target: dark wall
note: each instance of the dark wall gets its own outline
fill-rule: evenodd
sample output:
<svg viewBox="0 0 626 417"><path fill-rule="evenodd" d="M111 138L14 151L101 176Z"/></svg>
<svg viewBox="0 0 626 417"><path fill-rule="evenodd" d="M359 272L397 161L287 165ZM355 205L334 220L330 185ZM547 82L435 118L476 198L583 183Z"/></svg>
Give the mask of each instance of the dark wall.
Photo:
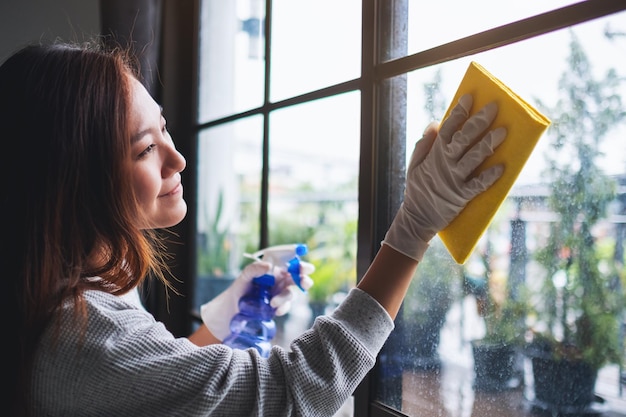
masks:
<svg viewBox="0 0 626 417"><path fill-rule="evenodd" d="M34 41L59 39L74 41L81 41L100 33L100 23L99 0L0 0L0 62L4 61L10 54L26 44Z"/></svg>

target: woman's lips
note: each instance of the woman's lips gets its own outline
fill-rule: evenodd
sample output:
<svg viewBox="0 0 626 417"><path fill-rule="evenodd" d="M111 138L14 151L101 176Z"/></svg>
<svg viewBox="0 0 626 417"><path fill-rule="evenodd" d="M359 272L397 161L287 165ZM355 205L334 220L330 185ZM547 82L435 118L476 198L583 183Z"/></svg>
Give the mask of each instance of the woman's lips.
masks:
<svg viewBox="0 0 626 417"><path fill-rule="evenodd" d="M159 197L163 197L170 196L177 194L182 193L182 188L183 190L182 183L178 183L173 189L166 193L161 195L159 195Z"/></svg>

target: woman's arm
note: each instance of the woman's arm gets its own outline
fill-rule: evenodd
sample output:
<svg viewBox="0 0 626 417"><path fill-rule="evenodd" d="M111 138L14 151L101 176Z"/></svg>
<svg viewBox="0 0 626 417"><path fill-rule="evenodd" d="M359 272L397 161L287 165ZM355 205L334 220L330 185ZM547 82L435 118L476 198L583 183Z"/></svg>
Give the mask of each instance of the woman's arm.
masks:
<svg viewBox="0 0 626 417"><path fill-rule="evenodd" d="M399 252L387 245L382 245L374 260L357 286L360 289L366 292L380 303L394 320L395 319L418 265L417 261Z"/></svg>
<svg viewBox="0 0 626 417"><path fill-rule="evenodd" d="M203 323L195 332L191 334L188 338L191 342L198 346L204 346L221 343L221 341L211 333L207 327Z"/></svg>

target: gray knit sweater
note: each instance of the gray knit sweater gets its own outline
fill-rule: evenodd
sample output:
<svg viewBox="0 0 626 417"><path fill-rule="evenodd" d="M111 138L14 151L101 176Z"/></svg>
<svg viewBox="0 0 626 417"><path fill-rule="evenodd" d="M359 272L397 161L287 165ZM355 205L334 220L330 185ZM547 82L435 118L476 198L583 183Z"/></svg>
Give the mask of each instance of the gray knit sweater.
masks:
<svg viewBox="0 0 626 417"><path fill-rule="evenodd" d="M253 350L239 351L220 345L198 348L185 338L176 338L142 308L127 299L96 291L87 291L88 325L84 334L74 320L72 306L65 307L59 340L54 345L51 328L46 332L37 353L33 377L33 416L133 416L233 416L237 417L254 416L270 417L289 416L333 416L374 364L376 356L393 328L392 320L382 307L366 293L354 288L339 308L330 315L318 318L312 328L293 341L288 351L275 346L269 358L263 359Z"/></svg>

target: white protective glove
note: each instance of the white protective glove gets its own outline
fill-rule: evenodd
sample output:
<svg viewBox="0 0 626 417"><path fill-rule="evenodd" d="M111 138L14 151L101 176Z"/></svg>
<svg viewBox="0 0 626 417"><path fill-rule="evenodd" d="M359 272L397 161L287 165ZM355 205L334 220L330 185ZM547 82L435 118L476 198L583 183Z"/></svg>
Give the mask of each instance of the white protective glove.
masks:
<svg viewBox="0 0 626 417"><path fill-rule="evenodd" d="M404 200L389 229L382 243L418 261L422 259L431 239L454 219L471 199L491 186L502 175L504 167L500 165L493 166L472 177L473 171L503 142L507 132L505 128L500 127L481 136L493 121L498 111L497 104L491 103L482 108L478 113L468 118L473 99L470 94L462 96L438 131L436 122L426 128L423 138L416 143L407 172Z"/></svg>
<svg viewBox="0 0 626 417"><path fill-rule="evenodd" d="M239 312L238 301L250 288L253 278L260 276L267 273L271 273L272 266L269 262L255 261L245 267L241 273L227 289L207 303L201 306L201 317L203 322L216 338L222 341L230 334L230 322L234 315ZM273 273L275 277L275 284L272 288L271 306L276 309L275 315L280 316L285 314L290 310L292 300L296 291L300 291L294 284L291 276L285 268L275 267ZM308 290L313 284L313 280L307 275L314 271L314 265L300 260L301 272L301 280L300 284L303 290Z"/></svg>

